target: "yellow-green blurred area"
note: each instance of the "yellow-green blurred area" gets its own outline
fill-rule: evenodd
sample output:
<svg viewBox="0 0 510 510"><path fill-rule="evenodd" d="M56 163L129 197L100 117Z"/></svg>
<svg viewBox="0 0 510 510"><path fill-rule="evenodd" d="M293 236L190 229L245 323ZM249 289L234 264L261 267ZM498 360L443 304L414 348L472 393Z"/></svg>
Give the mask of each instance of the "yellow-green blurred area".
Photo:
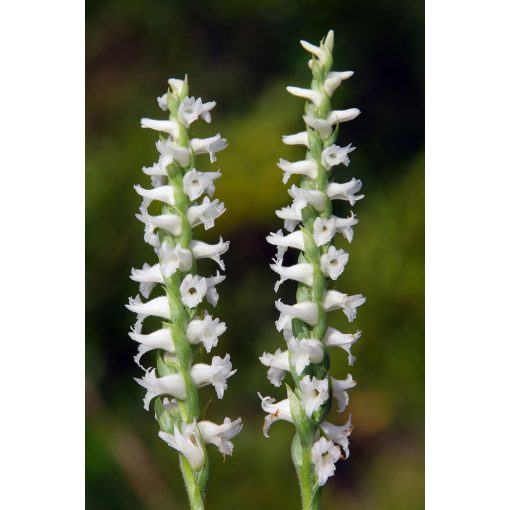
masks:
<svg viewBox="0 0 510 510"><path fill-rule="evenodd" d="M135 318L123 306L139 289L129 278L130 268L156 262L153 250L143 242L143 225L134 218L141 200L132 187L137 183L150 188L150 181L140 170L156 161L156 132L139 128L140 117L164 118L155 98L165 92L167 78L189 76L191 95L217 101L211 125L195 123L199 136L221 133L230 143L212 166L206 157L200 160L199 170L221 169L223 176L217 183L216 197L225 202L227 211L209 232L197 227L196 238L215 243L220 234L232 243L226 256L227 280L219 286L220 301L213 313L229 326L213 354L230 353L237 372L228 382L228 391L220 402L208 388L199 391L204 405L212 398L206 417L213 421L242 416L245 430L235 439L234 455L224 461L215 447L209 447L211 470L207 509L299 509L298 488L289 450L294 428L283 421L272 426L270 440L262 437L263 414L257 392L285 399L285 389L271 387L257 356L284 347L283 337L275 331L274 284L277 278L268 266L276 250L265 242L265 235L282 227L273 211L291 202L276 164L280 157L293 161L303 158L304 148L282 145L281 136L302 130L303 101L286 93L285 85L307 86L310 80L306 54L299 45L300 38L315 43L331 28L335 30L335 69L356 71L336 92L333 103L336 108L360 107L362 116L341 126L338 144L356 146L350 166L333 169L336 181L361 178L365 197L352 208L359 218L352 245L340 238L337 245L347 250L351 258L336 288L347 293L363 293L367 298L354 324L348 324L340 311L330 314L331 324L345 332L364 331L352 350L358 361L349 369L345 351L332 353L332 375L342 379L350 370L359 385L350 392L354 426L349 460L337 463L337 473L324 490L324 510L414 510L423 508L424 310L423 99L423 6L421 1L405 0L360 2L285 0L122 1L91 0L87 1L87 344L86 507L93 510L180 509L187 505L176 454L159 439L153 413L142 410L143 389L132 380L142 373L133 360L137 345L126 335ZM295 286L287 281L279 293L285 303L292 303ZM200 260L200 272L207 277L217 268ZM335 203L335 214L347 216L352 207ZM348 416L332 412L330 421L344 423Z"/></svg>

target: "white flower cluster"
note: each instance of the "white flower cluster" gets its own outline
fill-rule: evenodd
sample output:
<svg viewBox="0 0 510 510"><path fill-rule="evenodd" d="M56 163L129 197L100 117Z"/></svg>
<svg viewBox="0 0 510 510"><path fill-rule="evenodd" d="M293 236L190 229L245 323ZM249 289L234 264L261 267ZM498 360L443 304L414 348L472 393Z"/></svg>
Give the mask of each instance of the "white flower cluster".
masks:
<svg viewBox="0 0 510 510"><path fill-rule="evenodd" d="M346 201L352 206L364 196L357 194L361 188L361 181L354 178L344 184L332 181L333 168L340 165L349 166L349 155L355 148L350 145L342 147L334 143L338 133L338 124L356 118L360 112L356 108L330 111L330 97L343 80L347 79L354 73L331 71L334 34L331 30L318 47L301 40L302 47L313 55L309 63L314 78L310 89L287 87L289 93L307 100L304 118L306 131L282 137L285 144L306 146L306 158L295 163L280 159L278 165L283 172L283 182L287 183L294 174L301 178L300 186L292 185L288 194L294 199L291 205L276 211L277 216L284 220L285 233L281 230L268 236L267 241L277 247L277 255L270 267L281 277L275 286L275 292L285 280L298 281L297 304L289 305L277 300L275 304L281 315L276 322L276 329L284 334L287 350L278 350L273 354L264 353L259 359L268 369L268 378L273 385L279 387L287 373L291 374L296 384L294 390L287 389L296 397L300 409L292 409L292 397L276 403L273 398L260 396L266 416L263 431L266 438L271 424L279 420L293 422L301 435L308 429L297 421L297 416L303 416L313 430L311 458L319 486L323 486L335 470L335 462L350 455L348 439L352 428L350 416L344 425L338 426L325 420L332 398L336 399L338 412L344 412L349 400L347 390L357 385L350 373L343 379L336 379L328 375L325 352L328 347L339 347L347 352L349 366L355 362L351 349L362 333L343 333L327 325L327 312L341 309L350 323L355 319L357 308L366 301L362 295L349 295L328 288L328 280L336 281L343 272L349 258L348 253L334 245L335 234L340 234L350 243L353 237L353 227L358 221L353 213L344 218L332 215L332 201ZM289 247L300 251L297 264L284 267L283 258Z"/></svg>
<svg viewBox="0 0 510 510"><path fill-rule="evenodd" d="M195 166L195 156L201 154L208 154L212 163L216 160L216 153L228 145L219 134L205 139L191 138L190 131L191 124L200 118L209 123L215 102L203 103L200 98L188 97L188 80L169 79L169 91L157 99L161 109L170 113L168 120L141 119L141 126L159 131L164 134L156 144L159 155L158 161L150 167L143 167L143 173L151 177L152 189L146 189L138 185L133 188L143 199L137 218L145 224L145 241L153 247L159 259L158 263L132 270L131 278L140 284L140 293L146 301L138 296L129 300L128 309L138 315L129 337L138 343L138 353L135 357L136 363L141 366L141 358L149 351L158 350L156 368L147 369L145 375L136 381L146 389L144 406L148 411L150 402L159 396L155 406L156 416L162 429L159 434L166 443L180 452L188 461L193 470L199 470L206 462L205 443L211 443L217 446L223 455L231 455L233 447L230 439L241 431L241 419L233 421L228 418L218 425L208 421L198 421L199 414L197 388L211 384L221 400L227 387L227 380L234 372L228 353L224 357L214 356L210 364L193 363L201 347L209 354L227 328L218 318L213 318L204 307L204 300L214 307L218 301L216 286L226 278L221 274L205 278L196 273L196 261L205 258L213 259L221 269L225 269L221 256L227 251L229 244L220 238L217 244L209 244L192 238L193 229L201 225L206 229L213 228L215 220L225 211L224 204L211 198L215 190L214 181L220 177L220 172L201 172ZM150 315L164 320L160 329L149 333L142 333L144 319ZM156 286L162 288L164 294L157 297L149 297ZM151 214L148 210L153 202L158 202L159 208Z"/></svg>

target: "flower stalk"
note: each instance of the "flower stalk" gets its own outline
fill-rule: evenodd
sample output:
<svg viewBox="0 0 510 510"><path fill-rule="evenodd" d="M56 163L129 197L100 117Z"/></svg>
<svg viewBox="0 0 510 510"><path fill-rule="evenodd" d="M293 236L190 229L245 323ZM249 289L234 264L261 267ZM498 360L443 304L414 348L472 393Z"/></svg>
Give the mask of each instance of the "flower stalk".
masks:
<svg viewBox="0 0 510 510"><path fill-rule="evenodd" d="M287 183L294 175L300 178L299 186L292 185L288 192L294 202L275 213L284 220L285 235L281 230L268 236L267 241L277 247L277 254L271 268L281 276L274 289L288 279L297 282L296 305L286 305L277 300L276 305L281 314L275 325L283 334L288 348L283 353L279 348L274 355L266 353L259 360L268 367L268 378L276 386L280 386L287 372L292 377L294 386L286 385L287 398L277 403L271 397L262 397L262 407L267 414L264 424L264 433L267 437L271 423L280 420L292 422L296 429L291 451L300 487L303 510L320 509L321 491L329 477L334 474L336 461L349 457L348 438L352 429L350 417L344 425L334 425L326 420L336 399L338 412L343 412L348 403L347 390L356 385L350 374L343 380L334 379L329 372L330 366L329 347L339 347L347 352L349 366L355 361L350 348L362 333L342 333L328 325L328 312L341 309L351 323L356 318L356 308L365 302L363 295L349 296L331 288L331 281L336 281L343 272L349 257L348 253L335 247L335 236L340 233L350 244L353 236L352 227L358 222L354 214L344 218L333 216L332 200L348 201L351 206L364 196L355 194L361 189L361 181L354 179L345 183L332 182L333 168L339 165L348 166L350 162L348 154L355 149L349 145L342 147L335 144L339 130L339 124L353 119L359 115L359 109L331 110L331 96L342 81L351 77L353 72L332 72L334 35L331 30L318 47L301 40L302 47L313 56L308 63L313 78L309 89L287 87L288 93L306 100L304 120L306 131L282 137L285 144L306 146L306 155L302 161L290 162L281 159L278 165L283 171L283 182ZM283 258L289 247L300 252L296 265L283 266Z"/></svg>
<svg viewBox="0 0 510 510"><path fill-rule="evenodd" d="M209 315L205 302L214 308L218 300L216 286L226 278L222 275L203 277L197 273L197 259L209 258L225 269L220 256L227 251L229 243L220 239L217 244L208 244L194 238L194 229L203 226L205 230L213 227L215 219L225 211L223 204L210 198L215 190L214 181L221 176L221 172L200 172L195 167L198 154L208 154L211 162L216 161L216 153L227 146L226 140L219 135L204 139L192 138L192 123L200 119L210 124L214 102L205 103L188 95L188 80L170 79L168 92L157 99L160 108L170 114L167 120L142 119L140 126L162 132L156 146L160 157L155 164L142 170L150 177L153 188L149 189L136 185L135 190L143 199L137 218L145 224L145 241L154 248L159 261L152 266L145 264L142 269L133 269L131 278L140 283L140 293L147 301L142 301L140 297L130 298L127 308L138 316L129 336L140 344L135 360L138 365L147 352L155 350L156 367L146 369L144 377L135 380L146 389L144 406L147 411L153 400L160 438L179 452L179 461L191 510L203 509L209 475L209 462L205 444L215 444L224 456L232 454L233 446L230 440L242 429L241 420L225 419L223 424L202 420L198 388L211 384L221 400L227 387L227 379L235 373L227 353L223 358L214 355L210 364L198 362L204 351L208 353L217 345L219 336L226 331L225 324ZM150 333L142 332L144 320L150 316L164 319L159 329ZM162 295L149 299L154 287L162 288Z"/></svg>

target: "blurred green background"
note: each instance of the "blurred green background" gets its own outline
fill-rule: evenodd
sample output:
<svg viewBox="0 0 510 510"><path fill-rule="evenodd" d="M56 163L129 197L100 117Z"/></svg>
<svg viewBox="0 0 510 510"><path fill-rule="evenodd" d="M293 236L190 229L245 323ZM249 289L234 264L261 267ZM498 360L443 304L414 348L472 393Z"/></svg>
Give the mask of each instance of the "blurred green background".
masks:
<svg viewBox="0 0 510 510"><path fill-rule="evenodd" d="M249 2L221 0L155 1L87 0L87 170L86 177L87 297L86 362L87 384L86 467L87 508L97 510L172 509L187 508L176 456L157 436L156 421L142 407L143 390L132 380L141 373L132 360L137 345L126 336L133 317L123 306L137 291L137 285L129 279L130 269L155 260L152 249L143 243L143 226L135 218L140 200L132 188L136 182L149 187L140 167L156 161L155 132L139 129L140 117L163 118L155 99L165 91L167 78L189 76L192 95L217 101L212 124L198 127L199 136L221 132L231 144L213 167L203 157L201 170L222 169L216 195L228 208L211 231L198 230L199 238L213 243L220 234L232 244L226 256L227 280L219 288L221 300L214 314L228 323L215 354L230 353L238 372L230 381L224 400L213 399L207 417L214 421L241 416L245 422L243 433L235 439L234 456L225 461L213 446L209 449L212 466L207 505L209 509L299 509L298 487L288 451L294 428L283 421L273 426L270 440L262 437L263 414L256 391L284 399L284 391L271 386L257 356L285 345L275 330L274 285L277 276L267 267L275 250L264 241L266 235L282 226L273 211L291 202L276 164L279 157L298 161L304 153L302 148L283 146L280 136L302 130L303 101L286 94L284 85L308 86L310 77L299 38L315 43L332 27L335 31L335 70L355 70L355 76L341 85L334 98L335 108L360 107L362 116L341 126L339 145L357 145L349 168L334 169L338 181L361 177L366 198L353 207L360 220L352 245L339 244L350 252L349 264L341 278L342 291L368 296L355 324L349 326L338 314L331 314L333 324L347 332L360 328L364 334L353 350L358 359L351 371L359 385L350 394L354 426L350 459L337 464L337 472L324 491L324 508L350 510L412 510L424 508L424 344L424 299L423 64L423 2L416 0L345 2L282 0ZM344 352L335 352L332 360L333 376L344 377L348 369ZM284 302L291 302L295 287L287 282L279 292ZM201 394L204 403L213 395L205 388ZM216 270L204 262L202 275ZM350 208L339 206L336 213L345 215Z"/></svg>

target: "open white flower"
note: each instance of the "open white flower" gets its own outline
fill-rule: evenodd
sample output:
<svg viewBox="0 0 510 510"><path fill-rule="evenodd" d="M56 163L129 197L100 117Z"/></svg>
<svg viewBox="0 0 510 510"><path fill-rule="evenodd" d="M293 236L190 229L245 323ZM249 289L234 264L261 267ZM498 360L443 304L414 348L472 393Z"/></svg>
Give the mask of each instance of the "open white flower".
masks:
<svg viewBox="0 0 510 510"><path fill-rule="evenodd" d="M158 253L160 260L160 272L164 278L168 278L178 270L185 272L191 270L193 259L191 251L188 249L183 247L178 243L173 247L165 240L158 251Z"/></svg>
<svg viewBox="0 0 510 510"><path fill-rule="evenodd" d="M191 156L190 151L187 147L180 146L172 142L170 138L156 141L156 147L160 155L158 163L162 168L166 168L167 165L175 161L183 168L189 165Z"/></svg>
<svg viewBox="0 0 510 510"><path fill-rule="evenodd" d="M337 249L333 246L330 246L327 252L321 256L320 261L321 265L321 269L324 274L333 280L337 280L342 273L348 261L349 255L348 253L341 249Z"/></svg>
<svg viewBox="0 0 510 510"><path fill-rule="evenodd" d="M281 384L286 372L290 370L289 357L289 352L279 350L278 348L274 354L264 352L259 358L262 364L269 367L268 374L268 379L274 386L279 387Z"/></svg>
<svg viewBox="0 0 510 510"><path fill-rule="evenodd" d="M349 396L346 390L350 389L356 386L357 382L353 379L351 374L348 374L347 379L339 380L332 378L332 389L334 398L336 398L338 402L338 412L343 412L347 406L349 402Z"/></svg>
<svg viewBox="0 0 510 510"><path fill-rule="evenodd" d="M304 160L295 162L290 162L284 159L280 159L277 166L284 171L283 179L283 183L287 183L289 179L292 175L303 175L308 177L312 179L316 179L318 174L318 170L317 165L315 161L308 160Z"/></svg>
<svg viewBox="0 0 510 510"><path fill-rule="evenodd" d="M321 363L324 356L324 348L322 343L320 340L311 338L309 339L297 339L291 336L287 341L291 358L296 370L297 374L301 375L305 368L311 363Z"/></svg>
<svg viewBox="0 0 510 510"><path fill-rule="evenodd" d="M292 324L292 319L298 319L303 321L310 325L315 326L318 321L318 309L317 304L311 301L307 301L299 302L293 305L287 305L281 302L281 300L277 300L275 303L276 308L280 311L280 316L276 323L276 327L278 331L287 330L291 330Z"/></svg>
<svg viewBox="0 0 510 510"><path fill-rule="evenodd" d="M191 139L190 144L194 153L199 154L208 153L210 158L210 162L212 163L216 161L216 153L226 148L228 144L227 143L226 139L221 138L220 134L215 135L215 136L203 139L199 139L197 138Z"/></svg>
<svg viewBox="0 0 510 510"><path fill-rule="evenodd" d="M351 147L351 144L345 147L341 147L337 145L332 145L326 148L322 151L321 162L324 167L328 170L332 167L341 164L348 166L350 162L348 155L351 152L355 150L355 147Z"/></svg>
<svg viewBox="0 0 510 510"><path fill-rule="evenodd" d="M335 234L335 223L333 218L322 218L318 217L314 220L313 229L313 236L317 246L321 246L331 241Z"/></svg>
<svg viewBox="0 0 510 510"><path fill-rule="evenodd" d="M216 262L222 270L225 270L225 266L224 263L220 257L223 254L228 250L229 246L229 241L224 242L221 236L219 242L216 244L209 244L201 241L195 240L190 241L190 247L192 251L194 258L197 259L209 258Z"/></svg>
<svg viewBox="0 0 510 510"><path fill-rule="evenodd" d="M205 230L212 228L216 219L225 211L225 205L217 199L212 201L208 197L204 197L202 204L190 206L188 209L187 217L189 222L192 227L202 224L204 225Z"/></svg>
<svg viewBox="0 0 510 510"><path fill-rule="evenodd" d="M357 307L358 307L365 303L366 299L363 295L359 294L350 296L334 290L330 290L325 293L323 301L323 306L327 312L339 309L343 310L350 323L356 318L357 312Z"/></svg>
<svg viewBox="0 0 510 510"><path fill-rule="evenodd" d="M217 345L219 336L220 336L226 331L226 327L225 323L221 322L218 318L214 319L206 312L203 319L193 319L188 324L186 332L186 336L191 344L195 344L202 343L207 352L209 353L213 347Z"/></svg>
<svg viewBox="0 0 510 510"><path fill-rule="evenodd" d="M181 220L179 216L174 214L169 213L165 213L160 215L154 216L149 215L145 209L141 209L141 213L134 216L142 222L165 230L176 236L180 235L181 231Z"/></svg>
<svg viewBox="0 0 510 510"><path fill-rule="evenodd" d="M351 71L346 71L340 72L331 71L327 75L323 85L324 89L330 97L336 89L341 83L343 81L351 77L354 73Z"/></svg>
<svg viewBox="0 0 510 510"><path fill-rule="evenodd" d="M145 223L144 230L144 241L155 248L159 248L160 244L159 236L156 230L156 226L151 223Z"/></svg>
<svg viewBox="0 0 510 510"><path fill-rule="evenodd" d="M141 128L147 128L159 131L170 134L174 139L178 137L179 129L178 125L175 121L171 120L157 120L146 118L141 118Z"/></svg>
<svg viewBox="0 0 510 510"><path fill-rule="evenodd" d="M207 283L205 278L195 275L188 274L183 280L180 286L180 292L182 301L188 308L194 308L200 304L207 291Z"/></svg>
<svg viewBox="0 0 510 510"><path fill-rule="evenodd" d="M288 279L304 283L310 286L313 282L313 266L308 263L302 263L287 267L282 265L283 262L281 258L276 258L274 264L270 264L271 269L280 275L280 280L277 281L274 288L275 292L278 291L279 286Z"/></svg>
<svg viewBox="0 0 510 510"><path fill-rule="evenodd" d="M184 400L186 396L184 380L180 374L172 374L161 377L156 377L156 369L153 368L146 371L145 375L141 379L135 378L135 381L147 390L146 394L143 400L145 410L149 410L149 404L152 399L161 395L170 395L179 399Z"/></svg>
<svg viewBox="0 0 510 510"><path fill-rule="evenodd" d="M319 59L319 61L324 65L331 56L333 35L333 31L331 29L324 40L319 47L301 39L300 43L304 49Z"/></svg>
<svg viewBox="0 0 510 510"><path fill-rule="evenodd" d="M224 456L228 455L232 455L233 449L233 443L229 440L239 434L242 429L241 417L232 422L227 416L224 420L223 424L216 424L210 421L201 421L197 424L201 435L205 443L214 444Z"/></svg>
<svg viewBox="0 0 510 510"><path fill-rule="evenodd" d="M156 349L162 349L173 354L175 352L175 348L169 328L165 327L162 328L149 334L142 334L142 321L137 319L137 321L129 333L130 338L139 343L138 349L138 353L134 358L136 363L140 366L140 359L145 353Z"/></svg>
<svg viewBox="0 0 510 510"><path fill-rule="evenodd" d="M172 206L175 205L174 192L174 187L169 185L161 186L157 187L153 189L144 189L139 185L135 185L134 188L137 193L144 198L148 199L148 206L153 200L157 200Z"/></svg>
<svg viewBox="0 0 510 510"><path fill-rule="evenodd" d="M340 448L330 441L323 437L322 437L313 444L311 454L312 452L312 462L313 462L320 486L324 485L329 477L333 476L336 468L335 464L341 457L341 452Z"/></svg>
<svg viewBox="0 0 510 510"><path fill-rule="evenodd" d="M284 228L289 232L293 232L297 226L302 220L301 210L307 206L306 201L302 200L294 200L291 206L287 206L280 209L275 212L278 217L284 220Z"/></svg>
<svg viewBox="0 0 510 510"><path fill-rule="evenodd" d="M342 234L347 241L351 244L353 237L353 231L352 226L357 224L358 221L354 213L351 210L351 216L345 218L341 218L334 216L332 217L334 221L334 225L336 232Z"/></svg>
<svg viewBox="0 0 510 510"><path fill-rule="evenodd" d="M319 107L323 99L323 95L319 91L291 86L287 86L286 89L289 93L297 97L300 97L309 100Z"/></svg>
<svg viewBox="0 0 510 510"><path fill-rule="evenodd" d="M163 277L161 273L161 269L159 264L151 265L145 263L141 269L132 268L130 277L131 279L140 283L140 292L144 298L148 298L150 294L156 283L163 283Z"/></svg>
<svg viewBox="0 0 510 510"><path fill-rule="evenodd" d="M181 119L185 127L189 127L192 123L200 117L208 123L211 122L210 110L216 105L215 101L203 103L201 98L196 99L193 97L186 97L180 104L178 112Z"/></svg>
<svg viewBox="0 0 510 510"><path fill-rule="evenodd" d="M360 330L353 334L346 334L342 333L334 328L328 327L325 334L324 339L325 344L330 347L339 347L348 353L348 362L351 367L357 358L351 354L351 347L361 336Z"/></svg>
<svg viewBox="0 0 510 510"><path fill-rule="evenodd" d="M306 131L303 131L298 133L290 135L284 135L282 138L283 143L289 145L303 145L309 148L309 144L308 135Z"/></svg>
<svg viewBox="0 0 510 510"><path fill-rule="evenodd" d="M335 110L331 112L326 119L318 118L311 115L304 115L303 118L307 125L318 132L322 139L326 139L331 135L334 125L344 122L352 120L360 114L360 109L355 108L344 110Z"/></svg>
<svg viewBox="0 0 510 510"><path fill-rule="evenodd" d="M206 278L206 283L207 287L206 296L207 301L213 306L217 305L219 298L217 291L215 286L225 280L225 275L220 275L218 271L215 276Z"/></svg>
<svg viewBox="0 0 510 510"><path fill-rule="evenodd" d="M293 185L288 191L289 195L296 200L303 200L309 205L310 205L320 212L324 209L326 202L326 197L325 193L319 190L310 190L304 189Z"/></svg>
<svg viewBox="0 0 510 510"><path fill-rule="evenodd" d="M185 425L184 424L182 434L177 425L174 425L174 434L172 435L162 431L159 432L159 437L165 441L168 445L181 453L188 461L193 470L199 470L204 463L205 457L200 436L200 432L195 421Z"/></svg>
<svg viewBox="0 0 510 510"><path fill-rule="evenodd" d="M351 433L353 428L350 414L348 420L343 426L337 426L330 423L326 421L321 424L321 428L323 431L327 439L341 446L344 454L341 458L345 459L349 457L349 443L348 438Z"/></svg>
<svg viewBox="0 0 510 510"><path fill-rule="evenodd" d="M277 421L282 420L290 422L293 422L290 409L290 404L288 398L277 403L275 399L268 396L264 397L259 393L259 397L261 400L261 407L268 414L265 418L263 428L263 433L265 437L269 437L268 433L271 425Z"/></svg>
<svg viewBox="0 0 510 510"><path fill-rule="evenodd" d="M307 375L301 379L299 385L302 395L301 402L307 416L309 417L323 405L329 399L328 379L317 379L315 376L311 379L309 375Z"/></svg>
<svg viewBox="0 0 510 510"><path fill-rule="evenodd" d="M284 235L282 230L279 230L275 233L270 233L270 235L266 237L267 242L278 247L277 256L278 259L282 258L288 247L297 248L295 249L304 250L304 240L302 232L300 231L293 232L287 235Z"/></svg>
<svg viewBox="0 0 510 510"><path fill-rule="evenodd" d="M146 302L142 302L139 296L134 297L136 298L129 298L129 304L125 307L132 312L137 314L140 319L147 316L154 316L166 319L170 319L170 311L167 298L163 296L158 297Z"/></svg>
<svg viewBox="0 0 510 510"><path fill-rule="evenodd" d="M234 374L238 370L232 370L232 364L230 361L230 355L226 354L224 358L218 356L214 356L210 365L201 363L193 365L191 371L191 375L195 384L199 387L209 384L213 385L219 399L223 399L224 392L227 387L227 379Z"/></svg>
<svg viewBox="0 0 510 510"><path fill-rule="evenodd" d="M201 196L205 191L209 196L213 195L215 190L214 181L220 177L221 177L221 172L200 172L193 168L186 173L183 178L183 187L185 192L191 200L195 200Z"/></svg>
<svg viewBox="0 0 510 510"><path fill-rule="evenodd" d="M364 195L354 195L362 188L362 182L358 179L353 178L350 182L344 183L337 183L333 182L328 185L327 190L327 194L331 200L335 200L335 199L348 201L352 207L358 200L364 199Z"/></svg>

